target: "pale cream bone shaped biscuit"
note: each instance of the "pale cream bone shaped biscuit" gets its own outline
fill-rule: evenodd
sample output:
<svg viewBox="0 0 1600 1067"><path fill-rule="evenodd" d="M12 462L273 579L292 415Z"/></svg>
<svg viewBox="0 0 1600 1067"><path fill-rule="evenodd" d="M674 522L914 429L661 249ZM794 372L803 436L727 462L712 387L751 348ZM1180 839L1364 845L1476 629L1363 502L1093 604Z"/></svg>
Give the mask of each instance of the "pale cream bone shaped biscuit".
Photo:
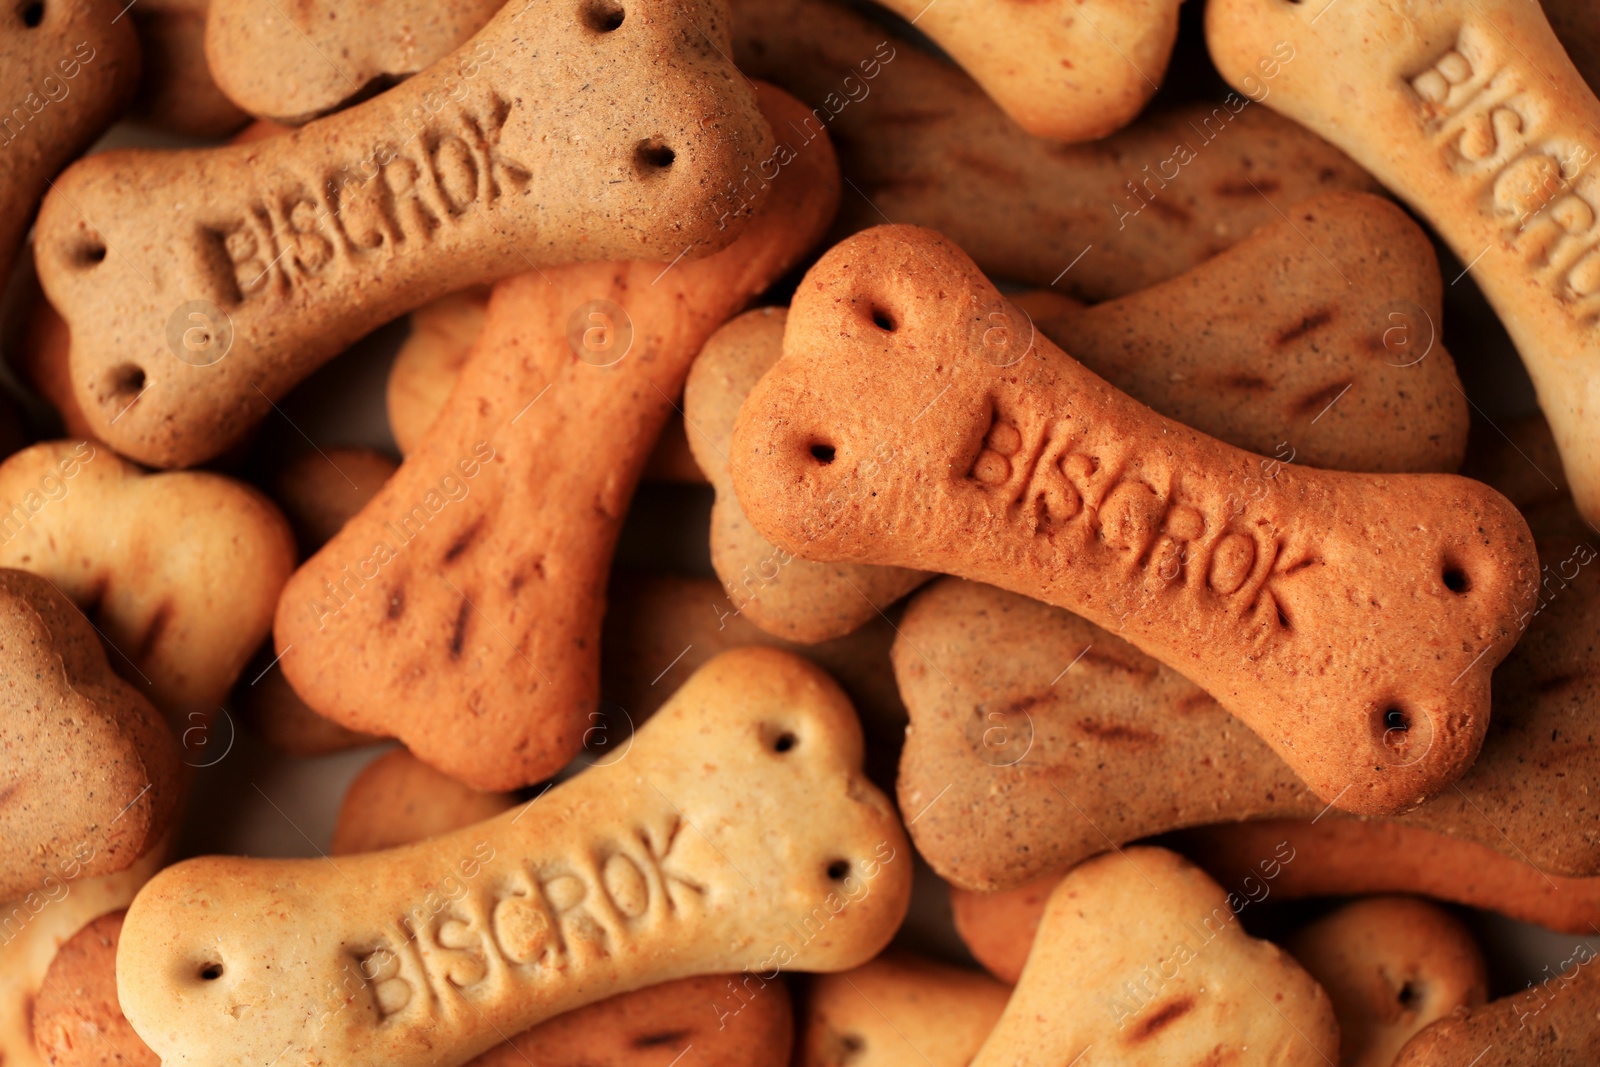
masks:
<svg viewBox="0 0 1600 1067"><path fill-rule="evenodd" d="M1600 84L1600 9L1588 0L1542 0L1542 8L1574 65L1592 88Z"/></svg>
<svg viewBox="0 0 1600 1067"><path fill-rule="evenodd" d="M439 2L365 0L353 5L328 0L281 5L271 0L211 0L204 27L204 53L220 89L233 103L252 115L298 125L385 88L430 66L473 38L503 5L496 0L446 0ZM596 28L620 23L636 11L622 0L586 0L578 7Z"/></svg>
<svg viewBox="0 0 1600 1067"><path fill-rule="evenodd" d="M1100 143L1072 147L1036 138L1019 129L962 71L830 0L733 0L735 59L745 73L781 84L814 110L785 137L804 138L825 129L840 148L841 169L857 189L842 202L839 230L850 233L888 220L928 226L949 236L992 274L1099 300L1132 292L1191 269L1314 194L1338 189L1378 191L1375 180L1318 137L1240 97L1153 113ZM1250 92L1257 97L1272 91L1273 81L1258 78Z"/></svg>
<svg viewBox="0 0 1600 1067"><path fill-rule="evenodd" d="M20 568L46 577L91 618L112 649L112 665L162 710L180 733L199 726L223 703L232 684L269 630L275 603L294 566L293 538L280 512L255 489L210 472L147 473L98 444L58 440L34 445L0 463L0 566Z"/></svg>
<svg viewBox="0 0 1600 1067"><path fill-rule="evenodd" d="M1409 897L1375 897L1352 902L1291 934L1284 946L1329 995L1340 1028L1340 1067L1390 1067L1403 1045L1422 1029L1460 1009L1481 1007L1487 999L1486 963L1471 933L1460 920L1437 905Z"/></svg>
<svg viewBox="0 0 1600 1067"><path fill-rule="evenodd" d="M524 1032L472 1060L473 1067L508 1067L515 1063L535 1063L545 1067L666 1067L690 1045L700 1062L731 1067L780 1067L787 1062L793 1026L787 991L781 982L766 983L740 1010L726 1013L727 1027L708 1006L727 996L728 976L704 976L651 987L572 1011ZM35 1044L55 1067L111 1067L115 1062L157 1066L158 1060L127 1023L116 995L115 959L124 914L118 911L95 921L71 939L52 962L33 1015ZM505 794L476 794L419 762L401 748L373 760L352 783L340 808L330 854L338 856L422 840L476 823L508 809L516 802Z"/></svg>
<svg viewBox="0 0 1600 1067"><path fill-rule="evenodd" d="M882 948L906 914L912 877L908 846L890 802L862 777L860 729L843 693L815 666L776 650L744 649L725 654L698 672L639 732L627 758L594 768L493 820L420 844L336 861L257 861L217 857L186 861L160 874L130 907L118 956L118 994L129 1021L168 1066L270 1059L283 1053L344 1064L459 1065L517 1031L601 998L677 978L749 970L770 980L780 968L833 971L859 966Z"/></svg>
<svg viewBox="0 0 1600 1067"><path fill-rule="evenodd" d="M553 774L576 754L598 699L600 626L611 556L633 489L694 357L716 327L788 270L821 237L838 201L838 177L832 152L822 140L775 156L774 190L736 244L704 260L668 265L638 262L593 264L518 276L497 286L482 336L443 414L383 490L290 580L279 603L274 635L288 680L311 708L351 729L400 738L416 756L479 789L514 789ZM778 126L801 112L798 102L765 85L760 98Z"/></svg>
<svg viewBox="0 0 1600 1067"><path fill-rule="evenodd" d="M1518 638L1517 620L1533 605L1538 565L1528 527L1507 500L1480 483L1444 474L1365 475L1312 470L1254 456L1167 420L1106 384L1039 335L962 252L938 234L910 227L879 227L837 245L806 274L790 307L783 358L757 385L739 412L731 454L734 483L752 524L786 551L825 561L866 562L940 570L995 584L1082 613L1194 679L1255 730L1324 800L1364 814L1406 811L1448 786L1472 764L1488 724L1489 673Z"/></svg>
<svg viewBox="0 0 1600 1067"><path fill-rule="evenodd" d="M723 55L729 48L720 0L630 0L620 26L579 5L538 0L507 7L471 41L397 89L270 142L186 151L127 150L97 154L63 173L41 211L34 249L43 288L72 330L72 375L80 405L100 437L125 455L156 466L186 466L212 457L243 435L290 387L363 334L437 296L535 267L623 258L668 260L706 254L731 242L765 189L755 170L772 152L772 138L749 87Z"/></svg>
<svg viewBox="0 0 1600 1067"><path fill-rule="evenodd" d="M858 969L813 979L807 992L795 1067L967 1067L1006 1007L1011 989L982 974L891 949Z"/></svg>
<svg viewBox="0 0 1600 1067"><path fill-rule="evenodd" d="M761 307L727 323L708 340L690 372L684 392L685 424L691 428L688 445L716 493L711 519L711 558L733 609L761 629L787 640L810 644L842 638L878 617L883 609L929 579L927 572L902 568L813 562L783 551L751 527L736 496L728 461L735 418L744 398L781 355L786 309Z"/></svg>
<svg viewBox="0 0 1600 1067"><path fill-rule="evenodd" d="M70 869L61 872L50 893L40 892L0 905L0 1057L7 1067L46 1067L50 1062L45 1053L34 1044L34 1008L50 968L61 947L99 917L127 906L140 888L164 863L168 848L162 841L140 858L135 865L116 874L86 878Z"/></svg>
<svg viewBox="0 0 1600 1067"><path fill-rule="evenodd" d="M528 1063L554 1067L668 1067L692 1048L696 1062L712 1067L785 1067L793 1042L793 1015L784 981L748 975L699 975L621 994L565 1014L522 1032L472 1060L473 1067L513 1067ZM468 789L399 749L375 759L353 781L340 807L330 851L335 855L372 851L431 838L490 818L517 803L510 794L482 794Z"/></svg>
<svg viewBox="0 0 1600 1067"><path fill-rule="evenodd" d="M754 626L731 602L714 579L619 570L613 570L607 590L608 604L601 637L601 711L593 715L584 745L601 760L626 742L626 725L642 723L666 701L676 686L717 654L739 646L762 645L799 654L825 669L845 690L861 717L867 738L868 777L892 789L897 755L906 728L906 711L888 663L896 622L882 615L845 637L808 646L779 639ZM614 709L620 709L626 719L614 721Z"/></svg>
<svg viewBox="0 0 1600 1067"><path fill-rule="evenodd" d="M205 34L210 0L140 0L129 12L138 35L143 59L142 76L131 110L133 120L164 130L197 137L218 137L234 132L251 118L221 92L205 56ZM286 53L270 53L273 62L281 61ZM371 23L358 23L370 33Z"/></svg>
<svg viewBox="0 0 1600 1067"><path fill-rule="evenodd" d="M1054 0L1021 4L992 0L883 0L886 6L910 20L954 58L1018 125L1035 136L1071 143L1101 139L1131 122L1162 83L1177 35L1180 0Z"/></svg>
<svg viewBox="0 0 1600 1067"><path fill-rule="evenodd" d="M317 550L366 504L395 472L398 465L386 455L365 448L330 448L305 454L289 462L272 478L269 489L292 527L302 560ZM272 746L293 756L309 757L373 743L379 739L351 730L316 714L294 692L283 672L275 669L276 653L269 641L260 648L234 691L234 706L249 727Z"/></svg>
<svg viewBox="0 0 1600 1067"><path fill-rule="evenodd" d="M1325 5L1274 0L1224 0L1207 6L1207 33L1213 56L1223 74L1236 82L1275 40L1293 40L1300 58L1284 67L1265 103L1338 144L1431 222L1476 279L1521 353L1556 437L1581 512L1592 522L1600 520L1600 312L1600 103L1572 65L1536 3L1525 0L1356 0L1321 18Z"/></svg>
<svg viewBox="0 0 1600 1067"><path fill-rule="evenodd" d="M147 699L113 672L91 624L48 580L22 571L0 568L0 757L0 901L61 887L66 872L74 877L106 875L132 867L168 830L178 806L180 752L164 720ZM0 933L9 934L4 915L0 913Z"/></svg>
<svg viewBox="0 0 1600 1067"><path fill-rule="evenodd" d="M1434 1023L1407 1043L1393 1062L1393 1067L1533 1067L1587 1067L1600 1059L1600 970L1588 945L1582 944L1533 988L1509 995Z"/></svg>
<svg viewBox="0 0 1600 1067"><path fill-rule="evenodd" d="M1194 865L1166 850L1144 847L1094 858L1070 873L1052 893L1023 973L1002 1016L971 1067L1013 1067L1018 1064L1111 1063L1126 1065L1220 1062L1253 1065L1324 1067L1338 1054L1338 1031L1328 997L1294 960L1275 946L1246 935L1221 888Z"/></svg>
<svg viewBox="0 0 1600 1067"><path fill-rule="evenodd" d="M1329 193L1298 205L1236 246L1169 282L1088 309L1049 290L1025 294L1015 301L1040 331L1108 381L1164 414L1242 448L1317 467L1380 471L1457 469L1467 440L1467 406L1448 353L1439 342L1441 287L1433 251L1424 233L1390 202L1363 194ZM737 407L780 352L781 311L750 312L715 335L696 363L685 391L685 414L695 430L690 444L719 493L712 517L712 562L752 620L767 630L799 640L827 639L847 632L926 579L925 572L851 564L822 564L793 558L751 529L735 497L727 469L728 439Z"/></svg>
<svg viewBox="0 0 1600 1067"><path fill-rule="evenodd" d="M0 171L0 286L4 285L34 214L52 179L65 165L83 152L120 114L139 76L139 47L130 21L115 18L122 5L113 0L27 0L7 6L0 20L0 107L0 148L7 163Z"/></svg>
<svg viewBox="0 0 1600 1067"><path fill-rule="evenodd" d="M923 814L911 828L921 854L948 881L979 892L1011 888L1074 864L1107 846L1198 823L1272 816L1315 817L1325 806L1269 748L1194 684L1084 619L1030 599L976 583L946 578L915 597L901 621L894 656L899 686L912 716L897 785L902 809ZM1538 602L1519 625L1523 637L1494 674L1491 720L1481 756L1453 787L1397 819L1482 844L1556 875L1600 876L1600 831L1590 785L1600 766L1587 738L1600 687L1600 661L1592 637L1600 616L1600 573L1593 539L1562 528L1578 524L1569 500L1534 512L1543 568ZM1502 446L1525 469L1528 462L1510 446ZM1136 797L1125 794L1130 781L1141 783Z"/></svg>
<svg viewBox="0 0 1600 1067"><path fill-rule="evenodd" d="M1285 898L1393 893L1415 894L1500 913L1515 919L1566 933L1591 935L1600 922L1600 877L1565 877L1479 844L1394 821L1349 819L1330 813L1313 824L1304 820L1270 819L1220 824L1180 831L1165 838L1225 883L1236 884L1253 872L1256 861L1280 845L1294 856L1270 883L1271 894Z"/></svg>
<svg viewBox="0 0 1600 1067"><path fill-rule="evenodd" d="M489 297L488 288L479 287L445 296L414 311L409 317L410 331L392 363L386 387L386 405L390 428L401 454L415 450L444 407L484 323ZM642 471L643 481L701 483L705 481L689 452L681 416L675 410Z"/></svg>

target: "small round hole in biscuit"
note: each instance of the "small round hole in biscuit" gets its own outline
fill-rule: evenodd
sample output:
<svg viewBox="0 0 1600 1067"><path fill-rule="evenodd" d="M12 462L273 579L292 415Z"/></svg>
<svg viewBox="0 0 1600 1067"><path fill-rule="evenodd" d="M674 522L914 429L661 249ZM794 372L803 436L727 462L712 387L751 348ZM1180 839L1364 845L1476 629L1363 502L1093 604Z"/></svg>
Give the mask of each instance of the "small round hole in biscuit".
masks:
<svg viewBox="0 0 1600 1067"><path fill-rule="evenodd" d="M218 962L211 961L205 963L200 966L197 973L199 978L205 981L214 981L220 978L224 972L223 965Z"/></svg>
<svg viewBox="0 0 1600 1067"><path fill-rule="evenodd" d="M147 378L143 368L131 363L125 363L114 368L109 375L110 391L115 398L124 398L136 396L145 388Z"/></svg>
<svg viewBox="0 0 1600 1067"><path fill-rule="evenodd" d="M69 257L72 265L80 269L87 270L103 262L107 255L107 245L96 237L88 237L72 249Z"/></svg>
<svg viewBox="0 0 1600 1067"><path fill-rule="evenodd" d="M785 732L776 739L773 744L773 750L778 753L785 753L793 749L798 742L794 734L789 732Z"/></svg>
<svg viewBox="0 0 1600 1067"><path fill-rule="evenodd" d="M45 6L42 0L29 0L18 7L18 13L25 27L30 29L37 28L42 24L45 12Z"/></svg>
<svg viewBox="0 0 1600 1067"><path fill-rule="evenodd" d="M1442 580L1447 589L1458 595L1467 593L1471 588L1470 577L1464 569L1455 565L1447 564L1442 573Z"/></svg>
<svg viewBox="0 0 1600 1067"><path fill-rule="evenodd" d="M848 875L852 866L847 859L835 859L829 863L826 869L827 877L833 881L843 881Z"/></svg>
<svg viewBox="0 0 1600 1067"><path fill-rule="evenodd" d="M597 33L609 33L619 28L625 20L626 14L624 8L613 0L588 0L581 9L582 20L587 27Z"/></svg>
<svg viewBox="0 0 1600 1067"><path fill-rule="evenodd" d="M1422 996L1421 990L1411 981L1407 981L1401 986L1397 996L1398 1002L1403 1009L1409 1010L1416 1007Z"/></svg>
<svg viewBox="0 0 1600 1067"><path fill-rule="evenodd" d="M897 322L895 318L889 311L877 306L873 306L870 314L871 320L876 327L885 332L894 332L897 328Z"/></svg>
<svg viewBox="0 0 1600 1067"><path fill-rule="evenodd" d="M831 464L835 460L836 452L834 446L824 443L813 443L809 449L810 456L820 464L825 465Z"/></svg>
<svg viewBox="0 0 1600 1067"><path fill-rule="evenodd" d="M635 165L640 172L646 174L664 171L670 168L675 160L675 152L669 147L656 140L648 140L639 143L635 152Z"/></svg>

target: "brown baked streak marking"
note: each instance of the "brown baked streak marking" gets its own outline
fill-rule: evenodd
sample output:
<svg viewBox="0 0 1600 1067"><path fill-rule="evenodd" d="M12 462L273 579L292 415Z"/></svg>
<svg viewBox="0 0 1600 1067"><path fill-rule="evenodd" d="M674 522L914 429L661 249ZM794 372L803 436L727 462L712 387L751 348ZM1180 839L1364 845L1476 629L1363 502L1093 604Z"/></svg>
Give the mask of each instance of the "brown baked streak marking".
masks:
<svg viewBox="0 0 1600 1067"><path fill-rule="evenodd" d="M462 997L482 988L485 995L519 996L531 984L571 981L590 961L607 958L634 934L694 915L707 892L706 882L676 867L673 852L685 823L677 816L664 820L665 834L640 826L631 839L601 841L582 855L517 865L495 885L437 909L419 908L396 919L390 932L363 944L348 956L366 982L381 1025L432 1026L440 1010L453 1010ZM490 983L497 974L508 975L510 982Z"/></svg>
<svg viewBox="0 0 1600 1067"><path fill-rule="evenodd" d="M499 138L510 114L510 103L493 91L477 107L454 106L398 147L390 142L376 142L367 158L318 176L317 182L290 182L252 198L237 218L201 229L202 238L210 243L210 260L222 268L224 294L236 304L270 291L286 294L333 265L359 270L368 256L383 249L396 254L408 243L426 245L435 233L479 205L491 206L505 194L525 189L533 177L528 169L506 155Z"/></svg>
<svg viewBox="0 0 1600 1067"><path fill-rule="evenodd" d="M1123 462L1076 449L1070 430L1051 425L1047 417L1030 418L1019 412L1004 412L992 398L990 424L966 477L986 489L1007 518L1037 536L1052 539L1070 527L1088 524L1097 540L1122 552L1142 576L1145 593L1157 593L1177 582L1198 596L1201 584L1259 627L1252 637L1257 644L1290 629L1290 622L1267 584L1272 576L1303 568L1305 560L1281 561L1281 543L1264 520L1249 523L1244 508L1236 506L1231 517L1224 501L1182 502L1176 485L1160 489L1135 476L1124 477Z"/></svg>
<svg viewBox="0 0 1600 1067"><path fill-rule="evenodd" d="M1555 109L1524 84L1528 75L1508 67L1499 54L1493 31L1469 24L1460 29L1456 44L1407 81L1418 102L1422 128L1443 154L1446 165L1464 179L1480 183L1489 214L1500 222L1536 278L1579 323L1590 324L1600 318L1600 178L1589 167L1597 153L1586 143L1554 129Z"/></svg>

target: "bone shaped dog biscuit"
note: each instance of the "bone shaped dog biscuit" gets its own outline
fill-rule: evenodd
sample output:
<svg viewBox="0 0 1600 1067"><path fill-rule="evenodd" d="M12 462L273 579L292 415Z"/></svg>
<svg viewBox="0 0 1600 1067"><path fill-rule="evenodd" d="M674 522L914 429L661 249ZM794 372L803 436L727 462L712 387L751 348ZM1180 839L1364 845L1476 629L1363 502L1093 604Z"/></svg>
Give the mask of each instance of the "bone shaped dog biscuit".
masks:
<svg viewBox="0 0 1600 1067"><path fill-rule="evenodd" d="M904 916L910 898L910 862L893 806L860 775L861 735L847 699L819 670L784 652L744 648L703 667L639 732L626 758L596 767L510 813L426 843L327 862L205 858L178 864L159 875L129 909L118 960L118 991L126 1017L168 1066L277 1057L287 1049L345 1064L460 1064L517 1030L606 996L681 977L746 969L769 977L783 967L837 971L861 964L884 946Z"/></svg>
<svg viewBox="0 0 1600 1067"><path fill-rule="evenodd" d="M541 0L508 8L461 49L389 93L269 142L187 151L98 153L64 172L41 212L34 250L43 287L72 330L72 375L80 405L99 437L129 457L158 466L190 465L214 456L246 432L292 385L365 333L436 296L543 265L625 258L667 261L721 248L734 238L766 186L752 175L774 143L747 84L730 65L717 1L632 0L622 24L596 23L580 7Z"/></svg>
<svg viewBox="0 0 1600 1067"><path fill-rule="evenodd" d="M1600 165L1600 102L1573 67L1537 4L1516 0L1453 0L1397 5L1381 0L1342 5L1338 18L1321 18L1321 6L1266 0L1224 0L1206 10L1208 41L1220 71L1236 83L1273 40L1297 41L1298 59L1282 69L1266 104L1337 143L1430 221L1474 276L1515 342L1556 436L1580 509L1592 523L1600 518L1600 429L1594 413L1600 382Z"/></svg>
<svg viewBox="0 0 1600 1067"><path fill-rule="evenodd" d="M824 139L775 157L784 161L754 224L730 248L701 260L668 266L638 262L593 264L518 276L497 285L485 330L444 413L380 493L290 580L279 603L274 633L286 675L309 707L351 729L401 738L419 758L483 791L517 788L554 773L574 756L598 698L599 645L604 586L628 501L696 353L719 324L787 271L823 233L838 201L837 167ZM802 110L792 98L767 85L761 99L779 127Z"/></svg>
<svg viewBox="0 0 1600 1067"><path fill-rule="evenodd" d="M1040 336L961 252L937 234L909 227L879 227L837 245L807 273L791 305L782 358L741 407L731 455L735 488L754 526L785 550L817 560L879 563L944 571L996 584L1081 613L1195 679L1265 739L1321 797L1356 812L1379 814L1407 810L1442 789L1472 764L1488 724L1488 674L1516 641L1518 617L1532 604L1538 567L1528 526L1509 503L1486 486L1451 475L1360 475L1303 469L1250 455L1163 418L1112 388Z"/></svg>

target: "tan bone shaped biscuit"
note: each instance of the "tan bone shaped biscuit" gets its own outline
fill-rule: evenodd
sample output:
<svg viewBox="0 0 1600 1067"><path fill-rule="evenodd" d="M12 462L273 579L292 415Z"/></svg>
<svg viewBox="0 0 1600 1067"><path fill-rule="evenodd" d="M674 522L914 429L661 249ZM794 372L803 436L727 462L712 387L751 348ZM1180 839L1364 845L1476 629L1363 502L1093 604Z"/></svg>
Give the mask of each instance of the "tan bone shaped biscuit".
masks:
<svg viewBox="0 0 1600 1067"><path fill-rule="evenodd" d="M1481 1007L1487 999L1486 963L1471 933L1459 919L1435 904L1408 897L1377 897L1354 901L1292 933L1284 946L1328 993L1340 1028L1340 1067L1390 1067L1406 1042L1428 1025L1461 1009Z"/></svg>
<svg viewBox="0 0 1600 1067"><path fill-rule="evenodd" d="M410 332L397 353L387 381L386 406L391 432L402 455L415 449L444 408L474 343L482 331L490 290L480 287L445 296L414 311L409 317ZM704 483L704 479L690 454L681 415L675 410L646 463L641 479L648 481L682 483Z"/></svg>
<svg viewBox="0 0 1600 1067"><path fill-rule="evenodd" d="M898 794L905 811L922 811L936 795L942 799L911 828L920 852L944 878L975 891L1006 889L1073 865L1107 846L1198 823L1272 816L1313 817L1325 807L1270 749L1195 685L1106 631L1068 612L978 583L946 578L913 599L900 623L893 660L912 723L900 766ZM1455 785L1397 820L1485 845L1558 875L1600 875L1600 837L1591 790L1590 722L1600 684L1600 665L1591 636L1600 617L1600 573L1580 565L1597 557L1586 541L1569 535L1540 537L1544 574L1539 598L1518 643L1495 673L1489 731L1480 757ZM1141 782L1137 797L1124 795L1128 781Z"/></svg>
<svg viewBox="0 0 1600 1067"><path fill-rule="evenodd" d="M45 576L94 620L111 647L113 664L181 730L216 711L253 652L268 633L276 600L294 565L293 540L281 513L256 490L211 472L147 473L103 447L86 442L58 441L35 445L0 463L0 566L21 568Z"/></svg>
<svg viewBox="0 0 1600 1067"><path fill-rule="evenodd" d="M1037 329L1113 384L1162 413L1240 447L1318 467L1371 471L1455 470L1467 442L1467 407L1449 355L1439 342L1440 282L1432 248L1423 232L1390 202L1362 194L1330 193L1296 206L1291 217L1266 225L1242 243L1173 280L1090 308L1047 290L1015 298ZM712 520L712 562L754 623L797 640L827 639L847 632L929 577L923 572L856 564L822 564L793 558L751 529L735 497L727 469L728 438L739 403L780 354L781 311L750 312L715 335L696 363L685 391L685 415L694 428L690 444L718 492Z"/></svg>
<svg viewBox="0 0 1600 1067"><path fill-rule="evenodd" d="M1272 893L1286 898L1393 893L1413 894L1487 910L1557 931L1589 935L1600 922L1600 877L1570 877L1549 872L1484 845L1395 821L1349 819L1331 813L1314 823L1293 819L1268 819L1212 825L1179 831L1164 838L1224 882L1236 882L1250 873L1255 860L1281 843L1295 855L1272 883Z"/></svg>
<svg viewBox="0 0 1600 1067"><path fill-rule="evenodd" d="M826 130L840 149L841 169L860 193L843 199L839 228L849 233L890 220L927 226L945 233L994 275L1059 289L1093 301L1124 295L1189 270L1315 193L1336 190L1378 191L1374 180L1328 143L1241 97L1158 111L1099 143L1069 147L1022 132L963 72L830 0L734 0L734 58L745 73L781 84L814 110L784 137L805 138Z"/></svg>
<svg viewBox="0 0 1600 1067"><path fill-rule="evenodd" d="M860 968L813 979L807 992L795 1067L967 1067L1007 1005L1011 990L985 975L891 949Z"/></svg>
<svg viewBox="0 0 1600 1067"><path fill-rule="evenodd" d="M581 7L545 2L505 8L477 37L408 82L366 103L263 144L164 152L126 150L97 154L64 172L41 212L34 248L42 285L72 332L72 374L79 403L100 437L125 455L158 466L191 465L215 455L243 435L290 387L363 334L437 296L534 267L622 258L661 259L714 251L733 240L764 188L758 180L737 191L732 183L772 154L772 138L747 84L720 53L727 51L718 0L629 0L630 17L615 29L595 28Z"/></svg>
<svg viewBox="0 0 1600 1067"><path fill-rule="evenodd" d="M1023 972L1002 1017L972 1063L972 1067L1070 1063L1074 1059L1128 1065L1216 1062L1324 1067L1338 1051L1338 1031L1327 995L1285 952L1244 932L1221 889L1196 866L1163 849L1143 847L1094 858L1071 872L1052 893Z"/></svg>
<svg viewBox="0 0 1600 1067"><path fill-rule="evenodd" d="M1593 950L1581 942L1576 952L1563 961L1558 972L1532 988L1437 1021L1408 1042L1393 1062L1393 1067L1453 1067L1459 1063L1477 1067L1585 1067L1600 1058L1600 979Z"/></svg>
<svg viewBox="0 0 1600 1067"><path fill-rule="evenodd" d="M837 168L823 141L788 156L756 221L732 247L705 259L670 266L638 262L587 265L518 276L497 286L483 334L443 416L375 499L295 575L280 600L274 634L287 678L310 707L351 729L398 737L420 758L480 789L510 789L553 774L575 754L597 699L601 616L612 551L640 470L700 347L718 325L784 273L821 236L838 200ZM762 87L763 104L781 124L800 107L779 90Z"/></svg>
<svg viewBox="0 0 1600 1067"><path fill-rule="evenodd" d="M1537 4L1519 0L1434 0L1398 5L1385 0L1362 0L1341 8L1340 18L1321 18L1317 4L1289 4L1274 0L1227 0L1207 7L1207 36L1221 73L1235 81L1274 40L1293 39L1300 56L1276 78L1266 104L1337 143L1431 222L1474 277L1515 342L1557 438L1580 509L1591 521L1600 520L1600 436L1594 416L1600 336L1600 102L1572 66Z"/></svg>
<svg viewBox="0 0 1600 1067"><path fill-rule="evenodd" d="M1127 3L1102 0L1050 0L1036 4L998 4L990 0L947 0L933 6L919 0L886 0L886 4L945 49L1023 129L1038 137L1072 143L1101 139L1129 123L1158 89L1177 37L1180 0L1136 0Z"/></svg>
<svg viewBox="0 0 1600 1067"><path fill-rule="evenodd" d="M879 227L838 244L807 273L790 308L783 359L758 383L739 412L731 455L735 488L752 524L786 551L824 561L889 564L958 573L1077 611L1194 678L1267 740L1320 797L1360 813L1407 811L1444 788L1472 765L1488 724L1489 673L1517 639L1517 619L1532 605L1538 565L1527 525L1506 500L1482 484L1444 474L1366 475L1313 470L1256 457L1167 420L1114 389L1038 335L963 254L938 234L909 227Z"/></svg>
<svg viewBox="0 0 1600 1067"><path fill-rule="evenodd" d="M165 722L147 699L113 672L91 624L49 580L23 571L0 568L0 692L4 695L0 769L0 902L61 885L64 871L91 878L126 870L154 847L176 816L179 787L179 750ZM15 931L0 922L8 941Z"/></svg>
<svg viewBox="0 0 1600 1067"><path fill-rule="evenodd" d="M298 125L372 94L423 70L468 42L500 9L496 0L448 0L436 3L391 3L369 0L353 5L324 0L284 7L269 0L211 0L204 24L204 54L223 93L238 107L255 116ZM599 31L621 25L630 12L636 19L644 14L617 0L589 0L578 6L587 24Z"/></svg>
<svg viewBox="0 0 1600 1067"><path fill-rule="evenodd" d="M879 617L882 610L927 580L928 573L904 568L813 562L783 551L751 527L736 496L728 461L735 419L747 394L780 357L786 310L761 307L730 321L708 340L690 372L684 393L685 424L690 427L689 448L716 492L711 519L711 558L734 610L761 629L785 639L808 644L840 638Z"/></svg>
<svg viewBox="0 0 1600 1067"><path fill-rule="evenodd" d="M5 152L6 165L0 172L0 287L10 277L13 261L46 190L62 168L81 153L118 117L139 76L139 47L131 23L115 18L121 5L114 0L37 0L9 6L0 22L0 100L7 111L0 115L0 150Z"/></svg>
<svg viewBox="0 0 1600 1067"><path fill-rule="evenodd" d="M907 912L911 871L905 838L890 803L860 776L861 732L845 696L818 669L784 652L748 648L727 653L699 671L639 733L626 759L591 769L514 812L425 843L337 861L197 859L169 868L148 886L129 910L118 958L118 994L129 1021L168 1066L274 1057L285 1049L350 1065L460 1064L512 1033L609 995L683 977L748 970L769 978L779 968L837 970L858 966L882 948ZM238 1010L250 1011L251 1027L237 1026Z"/></svg>

